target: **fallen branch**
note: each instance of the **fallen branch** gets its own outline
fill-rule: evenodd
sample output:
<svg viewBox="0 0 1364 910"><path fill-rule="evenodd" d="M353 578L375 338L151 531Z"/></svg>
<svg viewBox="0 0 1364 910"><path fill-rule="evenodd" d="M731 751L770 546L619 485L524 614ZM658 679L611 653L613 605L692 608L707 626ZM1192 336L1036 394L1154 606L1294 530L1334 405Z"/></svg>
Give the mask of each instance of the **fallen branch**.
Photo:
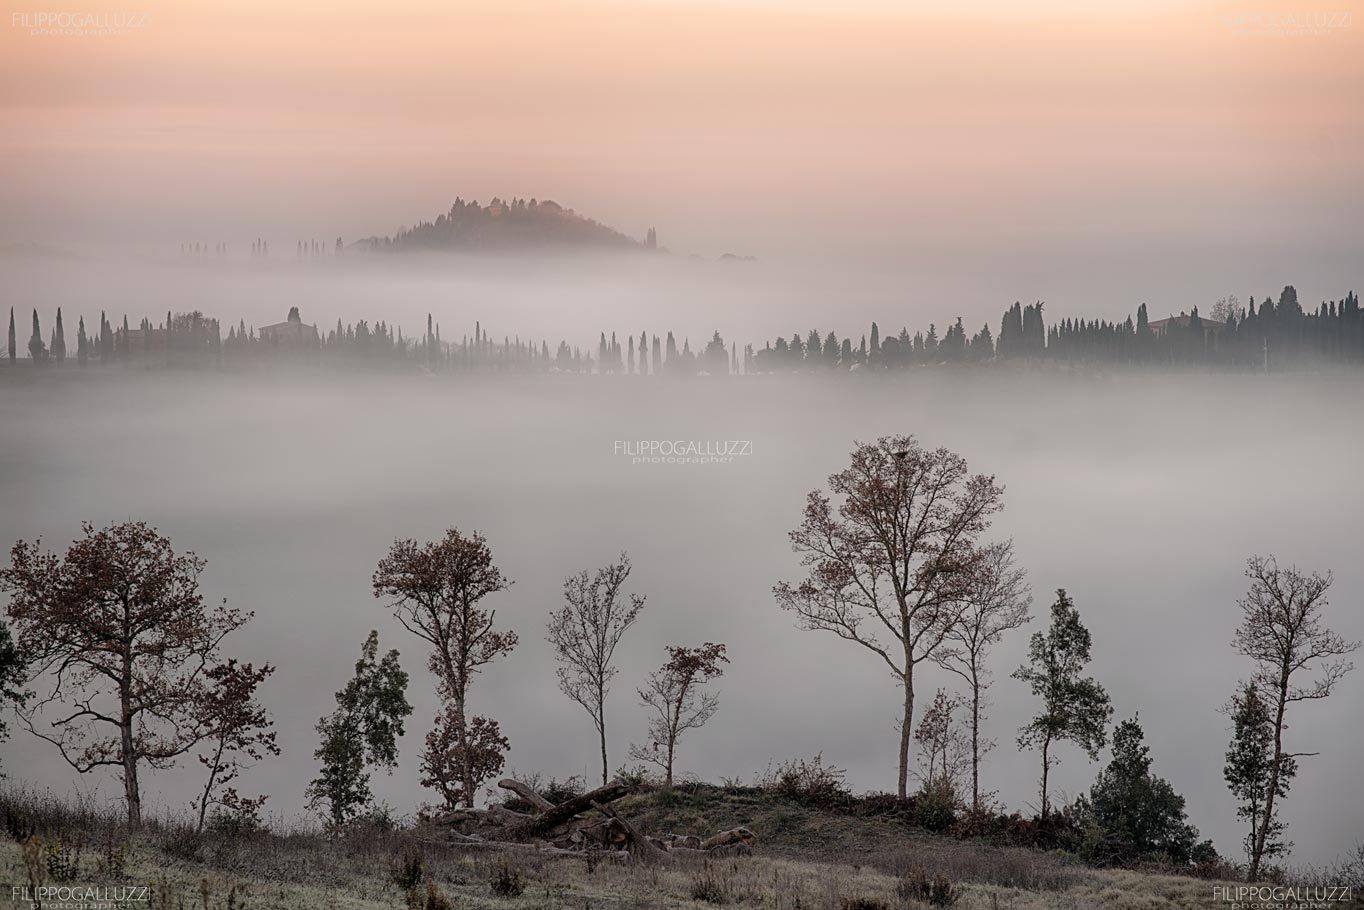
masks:
<svg viewBox="0 0 1364 910"><path fill-rule="evenodd" d="M498 787L511 791L525 801L529 803L539 812L547 812L555 808L554 804L523 782L512 779L503 779L498 782Z"/></svg>
<svg viewBox="0 0 1364 910"><path fill-rule="evenodd" d="M751 847L756 839L754 833L746 827L740 826L717 833L699 843L699 849L709 851L719 847L740 844Z"/></svg>
<svg viewBox="0 0 1364 910"><path fill-rule="evenodd" d="M620 780L616 779L603 786L566 801L509 829L508 834L511 839L526 840L540 836L569 821L581 813L625 796L631 791L630 787Z"/></svg>
<svg viewBox="0 0 1364 910"><path fill-rule="evenodd" d="M630 840L630 846L634 855L643 862L656 865L664 865L673 863L673 858L651 839L644 835L627 820L621 817L611 808L603 804L593 803L594 808L606 815L621 827Z"/></svg>

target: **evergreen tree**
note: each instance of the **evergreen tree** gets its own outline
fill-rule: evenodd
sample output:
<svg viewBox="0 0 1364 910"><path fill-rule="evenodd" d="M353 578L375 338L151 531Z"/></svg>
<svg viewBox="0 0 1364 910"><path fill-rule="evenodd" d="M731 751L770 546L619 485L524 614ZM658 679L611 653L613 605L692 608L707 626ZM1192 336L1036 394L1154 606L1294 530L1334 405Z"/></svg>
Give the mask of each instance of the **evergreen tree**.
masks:
<svg viewBox="0 0 1364 910"><path fill-rule="evenodd" d="M78 365L85 366L88 360L89 352L89 341L87 337L82 316L78 322L77 345L77 351Z"/></svg>
<svg viewBox="0 0 1364 910"><path fill-rule="evenodd" d="M805 344L804 359L807 365L813 366L818 364L821 358L822 352L822 344L820 336L817 330L812 329L807 338Z"/></svg>
<svg viewBox="0 0 1364 910"><path fill-rule="evenodd" d="M710 375L727 375L729 371L729 358L726 345L718 331L715 331L712 339L707 345L703 352L704 368Z"/></svg>
<svg viewBox="0 0 1364 910"><path fill-rule="evenodd" d="M47 358L47 349L41 337L41 331L36 307L33 312L32 323L32 332L28 347L30 359L36 363L43 363Z"/></svg>
<svg viewBox="0 0 1364 910"><path fill-rule="evenodd" d="M834 332L830 332L824 340L821 351L822 357L822 365L826 367L835 367L839 364L840 349L837 337Z"/></svg>
<svg viewBox="0 0 1364 910"><path fill-rule="evenodd" d="M311 807L324 810L332 827L339 828L353 820L371 801L369 765L390 769L397 766L398 740L403 734L403 721L414 710L405 698L408 674L400 668L398 651L391 650L380 660L378 632L372 631L364 644L352 680L336 694L337 708L331 715L320 720L316 728L322 741L314 756L323 763L319 776L311 782L306 791Z"/></svg>
<svg viewBox="0 0 1364 910"><path fill-rule="evenodd" d="M1086 852L1091 860L1107 864L1126 864L1146 860L1165 860L1183 866L1192 860L1198 830L1186 823L1185 799L1175 792L1168 782L1151 774L1151 760L1138 719L1134 717L1121 723L1113 731L1112 760L1100 773L1083 808L1096 829L1087 839Z"/></svg>
<svg viewBox="0 0 1364 910"><path fill-rule="evenodd" d="M1237 814L1250 828L1244 841L1246 857L1255 865L1257 851L1261 860L1286 855L1292 844L1284 839L1285 826L1279 819L1278 809L1268 799L1271 789L1279 799L1286 797L1291 781L1298 769L1293 755L1282 755L1278 765L1278 773L1274 774L1274 720L1270 706L1260 695L1254 683L1247 681L1227 705L1234 730L1226 756L1224 777L1233 795L1238 801Z"/></svg>
<svg viewBox="0 0 1364 910"><path fill-rule="evenodd" d="M1049 631L1034 633L1030 641L1029 663L1016 670L1013 677L1027 683L1043 704L1041 712L1021 729L1018 741L1020 748L1040 748L1042 759L1040 815L1044 819L1049 815L1048 786L1049 771L1057 763L1050 750L1055 743L1069 741L1079 746L1094 760L1105 743L1107 724L1112 711L1107 693L1093 678L1080 675L1090 660L1091 636L1080 620L1078 611L1064 589L1057 589L1057 599L1051 608L1052 620Z"/></svg>
<svg viewBox="0 0 1364 910"><path fill-rule="evenodd" d="M53 340L51 346L51 353L55 360L62 362L65 360L66 350L63 321L61 309L62 308L58 307L56 317Z"/></svg>
<svg viewBox="0 0 1364 910"><path fill-rule="evenodd" d="M16 331L14 315L14 308L11 306L7 340L7 351L9 359L13 364L17 356L16 343Z"/></svg>

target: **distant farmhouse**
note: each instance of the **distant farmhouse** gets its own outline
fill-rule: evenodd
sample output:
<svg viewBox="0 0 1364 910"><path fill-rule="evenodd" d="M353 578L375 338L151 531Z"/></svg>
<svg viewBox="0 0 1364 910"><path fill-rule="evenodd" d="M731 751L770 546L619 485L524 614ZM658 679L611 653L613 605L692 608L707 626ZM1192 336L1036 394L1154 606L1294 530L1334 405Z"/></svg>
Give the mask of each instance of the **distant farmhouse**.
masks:
<svg viewBox="0 0 1364 910"><path fill-rule="evenodd" d="M300 348L317 346L319 338L316 326L302 324L299 310L296 306L290 308L286 322L261 327L258 331L258 337L264 342L286 348Z"/></svg>
<svg viewBox="0 0 1364 910"><path fill-rule="evenodd" d="M1188 329L1191 322L1191 315L1182 312L1179 316L1172 316L1162 319L1149 322L1149 328L1155 336L1164 336L1171 328L1180 329ZM1205 334L1217 334L1226 328L1225 324L1212 320L1199 317Z"/></svg>

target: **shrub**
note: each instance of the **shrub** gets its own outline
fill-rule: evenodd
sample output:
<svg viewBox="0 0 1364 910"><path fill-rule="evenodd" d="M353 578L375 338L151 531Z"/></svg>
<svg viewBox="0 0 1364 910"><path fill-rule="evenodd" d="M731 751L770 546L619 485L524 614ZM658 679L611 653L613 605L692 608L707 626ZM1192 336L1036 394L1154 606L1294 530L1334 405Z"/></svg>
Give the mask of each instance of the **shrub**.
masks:
<svg viewBox="0 0 1364 910"><path fill-rule="evenodd" d="M829 808L848 804L851 796L845 785L845 771L824 763L821 753L817 753L811 760L797 759L789 760L773 770L769 769L759 780L759 789L775 793L802 804L817 808Z"/></svg>
<svg viewBox="0 0 1364 910"><path fill-rule="evenodd" d="M79 877L81 846L78 842L73 846L54 838L45 844L45 859L47 872L51 879L58 882L71 882Z"/></svg>
<svg viewBox="0 0 1364 910"><path fill-rule="evenodd" d="M402 825L402 820L395 815L391 807L386 804L377 804L369 807L354 817L348 826L352 831L375 833L391 833L399 829Z"/></svg>
<svg viewBox="0 0 1364 910"><path fill-rule="evenodd" d="M541 794L550 802L556 805L583 795L586 791L582 777L572 776L561 782L552 777Z"/></svg>
<svg viewBox="0 0 1364 910"><path fill-rule="evenodd" d="M959 900L960 893L949 879L941 875L931 876L921 870L914 870L898 880L896 889L898 898L904 902L915 901L937 907L951 907Z"/></svg>
<svg viewBox="0 0 1364 910"><path fill-rule="evenodd" d="M727 903L731 896L731 883L728 877L721 873L713 864L706 862L700 871L693 875L690 891L691 899L717 905Z"/></svg>
<svg viewBox="0 0 1364 910"><path fill-rule="evenodd" d="M647 768L640 763L633 766L623 766L616 771L615 777L636 792L643 792L652 788L653 783Z"/></svg>
<svg viewBox="0 0 1364 910"><path fill-rule="evenodd" d="M105 875L112 878L122 878L126 869L128 851L126 843L109 834L105 841L99 863L101 872Z"/></svg>
<svg viewBox="0 0 1364 910"><path fill-rule="evenodd" d="M410 892L425 880L425 862L423 854L419 848L411 845L404 845L394 857L390 871L390 880L404 892Z"/></svg>
<svg viewBox="0 0 1364 910"><path fill-rule="evenodd" d="M515 897L521 895L525 889L519 873L505 862L500 865L497 875L490 881L490 888L493 895L501 897Z"/></svg>
<svg viewBox="0 0 1364 910"><path fill-rule="evenodd" d="M36 827L29 814L16 807L7 804L4 809L4 824L7 834L17 843L22 844L36 833Z"/></svg>
<svg viewBox="0 0 1364 910"><path fill-rule="evenodd" d="M912 814L912 823L931 832L945 832L955 823L958 804L957 796L950 782L943 779L925 784L915 798Z"/></svg>
<svg viewBox="0 0 1364 910"><path fill-rule="evenodd" d="M233 788L229 787L223 793L208 816L207 827L214 832L233 839L250 837L267 832L268 828L262 818L262 809L268 797L244 798Z"/></svg>
<svg viewBox="0 0 1364 910"><path fill-rule="evenodd" d="M169 828L160 839L159 845L160 851L171 857L185 862L198 863L202 858L202 852L207 840L205 836L190 826Z"/></svg>
<svg viewBox="0 0 1364 910"><path fill-rule="evenodd" d="M436 887L434 883L428 880L424 890L418 885L414 885L406 891L406 904L409 910L453 910L453 906L447 897Z"/></svg>

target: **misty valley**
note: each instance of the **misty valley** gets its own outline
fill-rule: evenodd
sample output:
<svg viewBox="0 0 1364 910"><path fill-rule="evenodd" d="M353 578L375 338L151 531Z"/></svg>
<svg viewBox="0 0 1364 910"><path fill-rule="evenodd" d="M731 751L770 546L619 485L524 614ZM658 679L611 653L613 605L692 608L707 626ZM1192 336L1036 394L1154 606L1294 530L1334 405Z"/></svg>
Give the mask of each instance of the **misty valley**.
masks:
<svg viewBox="0 0 1364 910"><path fill-rule="evenodd" d="M726 660L705 692L718 700L711 718L679 742L673 778L751 786L794 757L843 772L851 792L895 791L901 698L885 664L852 642L806 631L772 588L805 577L787 534L800 525L808 494L845 469L854 444L907 433L926 453L942 446L997 483L999 509L979 543L1012 541L1011 565L1031 594L1031 621L1000 637L991 654L979 776L991 806L1038 811L1038 755L1012 743L1037 706L1028 685L1012 678L1061 587L1093 638L1092 675L1112 699L1112 724L1137 717L1156 770L1186 798L1188 819L1225 851L1245 836L1222 774L1232 723L1224 708L1251 666L1233 647L1247 556L1274 554L1305 572L1335 570L1329 624L1348 640L1363 632L1354 604L1364 587L1351 558L1362 524L1354 493L1357 379L1341 373L1059 372L1028 367L916 369L833 381L807 372L670 380L642 375L471 372L459 375L97 367L13 383L4 398L3 536L62 553L86 520L98 528L138 519L206 561L199 581L206 603L255 614L222 642L233 659L275 669L258 691L279 750L242 772L241 798L269 794L259 814L285 826L311 823L306 786L317 779L319 724L371 629L399 656L410 706L391 773L372 773L372 804L403 816L443 804L417 763L446 701L429 681L428 642L410 635L371 590L376 567L397 538L438 542L449 528L482 536L507 586L495 585L484 604L518 643L469 679L470 714L495 719L498 760L477 795L500 775L600 783L604 771L653 775L630 754L658 742L638 693L672 647L724 642ZM631 570L623 589L646 599L615 654L601 761L587 713L561 692L545 624L564 603L564 580L612 563L624 552ZM1299 857L1330 863L1359 820L1357 803L1335 797L1362 742L1345 719L1358 711L1358 689L1350 678L1329 701L1296 709L1292 737L1322 753L1305 759L1284 810ZM107 774L75 775L41 738L13 735L5 752L27 787L75 788L98 806L118 803ZM962 678L931 659L915 667L917 701L905 770L911 795L938 761L920 722L941 689L957 726L965 720ZM142 777L146 817L173 816L202 798L203 768L186 756ZM1072 744L1054 746L1049 789L1056 804L1086 793L1102 766ZM640 441L725 441L728 459L640 459ZM954 739L940 746L957 775L966 767Z"/></svg>

